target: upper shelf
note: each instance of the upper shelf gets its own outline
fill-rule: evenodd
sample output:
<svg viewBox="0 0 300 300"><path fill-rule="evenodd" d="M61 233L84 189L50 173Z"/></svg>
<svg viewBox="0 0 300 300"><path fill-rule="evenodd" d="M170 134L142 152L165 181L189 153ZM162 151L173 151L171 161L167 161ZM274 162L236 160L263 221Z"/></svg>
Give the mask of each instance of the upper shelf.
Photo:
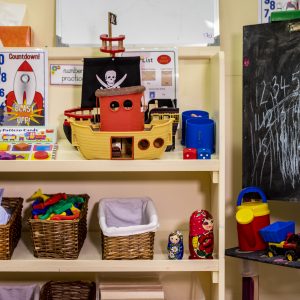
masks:
<svg viewBox="0 0 300 300"><path fill-rule="evenodd" d="M18 160L0 161L0 167L2 172L120 172L118 171L126 172L177 171L210 171L212 172L219 171L219 159L213 156L213 159L207 160L183 160L182 155L182 146L177 146L174 152L165 152L161 159L153 160L85 160L77 150L66 140L59 140L58 147L57 156L56 160L34 161L35 160L22 161Z"/></svg>

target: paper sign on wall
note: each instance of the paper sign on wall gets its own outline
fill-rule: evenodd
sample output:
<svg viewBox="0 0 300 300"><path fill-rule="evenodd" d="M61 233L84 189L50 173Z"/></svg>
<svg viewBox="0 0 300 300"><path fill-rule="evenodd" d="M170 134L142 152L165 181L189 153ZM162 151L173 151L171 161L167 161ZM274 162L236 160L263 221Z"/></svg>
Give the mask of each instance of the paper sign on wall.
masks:
<svg viewBox="0 0 300 300"><path fill-rule="evenodd" d="M129 50L123 53L122 52L122 56L141 56L141 79L142 85L144 85L146 89L144 93L145 100L147 103L152 99L177 99L177 53L175 49L173 50L145 51L133 51Z"/></svg>
<svg viewBox="0 0 300 300"><path fill-rule="evenodd" d="M82 65L78 65L72 64L74 65L55 64L51 64L50 67L50 84L53 85L82 85L83 70L83 66Z"/></svg>
<svg viewBox="0 0 300 300"><path fill-rule="evenodd" d="M278 11L297 10L299 9L299 0L259 0L259 23L266 23L270 22L270 17L272 12Z"/></svg>
<svg viewBox="0 0 300 300"><path fill-rule="evenodd" d="M47 52L39 50L21 51L9 50L0 50L0 126L43 126L47 125L47 97L48 75L46 66L48 62Z"/></svg>

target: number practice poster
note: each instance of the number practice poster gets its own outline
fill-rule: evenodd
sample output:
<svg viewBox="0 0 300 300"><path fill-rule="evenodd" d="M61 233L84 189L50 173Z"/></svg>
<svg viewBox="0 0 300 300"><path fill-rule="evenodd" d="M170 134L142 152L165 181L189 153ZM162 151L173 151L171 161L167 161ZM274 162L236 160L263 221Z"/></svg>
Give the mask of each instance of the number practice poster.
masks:
<svg viewBox="0 0 300 300"><path fill-rule="evenodd" d="M279 11L298 10L299 8L299 0L259 0L259 22L262 23L266 23L270 22L270 17L272 12Z"/></svg>
<svg viewBox="0 0 300 300"><path fill-rule="evenodd" d="M23 51L16 51L12 50L0 50L0 126L47 126L47 88L48 84L47 79L48 73L46 73L47 59L47 52L37 50Z"/></svg>

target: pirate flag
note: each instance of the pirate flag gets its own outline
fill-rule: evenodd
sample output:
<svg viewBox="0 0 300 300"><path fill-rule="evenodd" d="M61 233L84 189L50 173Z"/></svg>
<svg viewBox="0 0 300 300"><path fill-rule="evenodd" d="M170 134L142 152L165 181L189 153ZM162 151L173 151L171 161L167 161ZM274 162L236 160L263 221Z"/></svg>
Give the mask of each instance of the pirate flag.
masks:
<svg viewBox="0 0 300 300"><path fill-rule="evenodd" d="M84 58L84 66L82 88L82 96L81 107L85 108L96 107L96 102L95 91L98 89L106 89L124 87L135 86L141 84L140 75L140 57L115 57L113 58L110 57L106 58Z"/></svg>

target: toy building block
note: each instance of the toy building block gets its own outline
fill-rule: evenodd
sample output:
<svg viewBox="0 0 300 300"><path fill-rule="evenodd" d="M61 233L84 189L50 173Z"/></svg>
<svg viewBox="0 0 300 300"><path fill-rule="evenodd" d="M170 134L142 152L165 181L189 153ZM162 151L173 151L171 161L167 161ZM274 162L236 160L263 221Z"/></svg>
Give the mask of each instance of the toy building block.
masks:
<svg viewBox="0 0 300 300"><path fill-rule="evenodd" d="M210 149L204 148L198 148L197 151L197 158L199 159L203 159L203 160L207 159L211 159L211 153Z"/></svg>
<svg viewBox="0 0 300 300"><path fill-rule="evenodd" d="M197 149L195 148L184 148L183 151L183 159L197 159Z"/></svg>
<svg viewBox="0 0 300 300"><path fill-rule="evenodd" d="M0 143L0 151L8 151L10 146L9 145L8 143Z"/></svg>

